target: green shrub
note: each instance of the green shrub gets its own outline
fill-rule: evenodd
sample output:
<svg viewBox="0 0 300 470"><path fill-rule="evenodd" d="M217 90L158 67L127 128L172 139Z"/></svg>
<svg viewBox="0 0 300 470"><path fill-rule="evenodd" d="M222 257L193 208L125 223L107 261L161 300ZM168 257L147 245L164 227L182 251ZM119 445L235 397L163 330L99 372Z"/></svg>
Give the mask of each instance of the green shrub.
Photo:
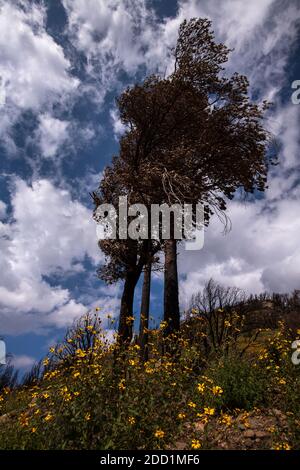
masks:
<svg viewBox="0 0 300 470"><path fill-rule="evenodd" d="M241 358L237 356L232 356L225 359L223 358L215 365L213 365L209 371L208 376L223 389L223 393L219 398L218 404L219 408L232 409L236 408L249 410L256 406L265 406L268 400L269 395L268 380L268 373L259 367L255 366L251 360L247 358Z"/></svg>

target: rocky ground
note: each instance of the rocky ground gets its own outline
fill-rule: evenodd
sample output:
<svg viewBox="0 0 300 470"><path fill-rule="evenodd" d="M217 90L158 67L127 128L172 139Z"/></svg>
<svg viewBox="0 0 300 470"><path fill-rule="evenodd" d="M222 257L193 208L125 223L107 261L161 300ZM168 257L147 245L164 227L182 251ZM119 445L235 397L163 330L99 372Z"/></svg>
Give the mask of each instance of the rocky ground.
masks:
<svg viewBox="0 0 300 470"><path fill-rule="evenodd" d="M222 423L220 418L211 417L208 423L199 420L192 424L185 425L181 437L175 444L173 450L185 450L191 448L191 439L198 439L201 444L201 448L227 450L255 450L268 449L289 450L289 416L277 409L269 410L257 410L246 412L236 410L235 416L231 416L227 419L227 423Z"/></svg>

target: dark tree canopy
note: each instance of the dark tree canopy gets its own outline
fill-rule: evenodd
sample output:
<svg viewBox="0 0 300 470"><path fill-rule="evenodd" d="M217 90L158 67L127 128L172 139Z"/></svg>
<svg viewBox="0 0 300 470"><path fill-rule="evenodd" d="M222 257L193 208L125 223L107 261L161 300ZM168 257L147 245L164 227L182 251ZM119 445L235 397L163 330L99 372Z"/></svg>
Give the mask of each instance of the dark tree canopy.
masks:
<svg viewBox="0 0 300 470"><path fill-rule="evenodd" d="M119 195L127 195L129 204L141 203L148 207L152 204L203 203L206 208L206 224L213 212L222 213L226 210L226 200L233 198L238 188L250 194L256 190L265 191L268 167L267 150L269 136L263 125L263 118L269 103L264 102L260 105L251 102L248 90L249 85L246 77L236 73L230 77L226 77L224 67L230 51L225 45L216 43L209 20L201 18L183 22L180 27L178 40L174 52L174 72L166 78L153 75L145 79L143 83L127 88L117 101L121 119L127 130L120 140L119 154L105 173L98 195L93 197L97 205L101 201L116 203ZM108 262L101 272L107 280L123 278L127 280L132 277L129 302L133 302L134 288L144 265L149 262L149 248L151 258L153 245L146 241L116 240L101 242L101 247L107 256ZM179 325L178 280L176 257L176 243L171 234L171 240L160 244L156 249L165 248L165 319L171 319L174 325ZM126 306L126 316L132 309L132 304Z"/></svg>

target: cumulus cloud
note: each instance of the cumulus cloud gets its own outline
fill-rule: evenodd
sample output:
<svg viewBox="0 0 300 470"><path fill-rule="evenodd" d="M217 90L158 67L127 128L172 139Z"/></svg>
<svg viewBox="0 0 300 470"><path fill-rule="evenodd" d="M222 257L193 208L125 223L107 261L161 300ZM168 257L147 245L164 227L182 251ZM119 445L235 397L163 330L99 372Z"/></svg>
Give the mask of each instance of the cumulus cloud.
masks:
<svg viewBox="0 0 300 470"><path fill-rule="evenodd" d="M300 277L299 258L300 254L299 239L300 222L299 217L299 200L287 199L282 199L269 207L264 201L244 204L240 202L232 202L228 210L232 223L232 230L227 234L222 234L222 228L217 220L213 220L205 235L204 248L198 252L190 252L186 251L179 256L180 270L182 277L182 302L185 306L190 297L197 289L201 289L207 280L211 277L226 285L233 285L241 288L249 293L253 292L257 293L262 291L287 292L300 287Z"/></svg>
<svg viewBox="0 0 300 470"><path fill-rule="evenodd" d="M0 201L0 220L4 218L6 215L7 205L2 201Z"/></svg>
<svg viewBox="0 0 300 470"><path fill-rule="evenodd" d="M39 165L42 165L45 159L56 165L56 168L60 169L60 163L68 156L78 155L82 150L87 148L95 140L104 135L102 125L96 122L81 122L73 117L71 117L67 120L56 116L49 112L39 114L38 121L38 125L32 136L28 135L26 140L27 144L33 144L37 152L36 158L33 167L38 175L39 173Z"/></svg>
<svg viewBox="0 0 300 470"><path fill-rule="evenodd" d="M299 6L296 1L286 2L271 0L256 1L245 3L238 0L231 0L222 3L221 7L214 1L201 4L201 14L208 15L214 22L217 36L227 44L234 49L228 65L229 71L238 71L247 75L250 81L252 91L262 99L277 101L278 95L285 83L286 77L286 68L293 48L297 42L297 36L299 32L300 18Z"/></svg>
<svg viewBox="0 0 300 470"><path fill-rule="evenodd" d="M24 369L28 369L34 365L36 361L36 360L34 357L26 355L14 355L11 360L11 364L13 364L16 369L20 369L18 368Z"/></svg>
<svg viewBox="0 0 300 470"><path fill-rule="evenodd" d="M0 5L0 48L1 80L5 95L5 104L0 107L1 120L0 127L0 135L8 149L14 149L14 144L10 134L11 127L18 119L23 111L29 110L38 113L46 108L50 110L54 104L64 99L74 92L78 85L78 80L71 76L70 71L71 64L65 55L62 47L56 43L52 36L47 33L45 28L46 10L39 4L22 1L8 2L1 0Z"/></svg>
<svg viewBox="0 0 300 470"><path fill-rule="evenodd" d="M109 2L102 0L62 0L68 16L69 33L76 47L84 53L87 59L86 71L100 82L103 88L99 90L98 99L103 99L107 91L117 80L117 75L121 70L133 75L144 61L143 54L143 48L151 46L143 40L143 31L148 29L149 25L154 19L154 13L148 8L144 0L138 0L134 2L127 0L113 0Z"/></svg>
<svg viewBox="0 0 300 470"><path fill-rule="evenodd" d="M68 121L65 121L55 118L49 114L42 114L40 118L39 126L37 131L39 142L40 148L43 156L47 158L54 157L62 144L65 143L68 138L68 128L69 124Z"/></svg>
<svg viewBox="0 0 300 470"><path fill-rule="evenodd" d="M117 140L125 131L126 129L126 126L122 123L117 110L115 109L111 109L110 114L111 121L113 126L114 134Z"/></svg>
<svg viewBox="0 0 300 470"><path fill-rule="evenodd" d="M46 277L56 275L60 276L72 272L77 272L87 255L94 265L100 261L101 257L97 244L95 229L90 212L87 208L77 201L73 201L68 191L54 187L52 183L46 180L36 181L30 186L18 178L15 184L15 188L12 198L12 212L10 220L6 223L0 223L0 243L1 249L0 270L0 305L1 327L3 332L14 331L28 331L50 325L60 326L71 321L76 316L85 311L86 307L80 303L76 303L68 289L62 288L60 284L50 284Z"/></svg>

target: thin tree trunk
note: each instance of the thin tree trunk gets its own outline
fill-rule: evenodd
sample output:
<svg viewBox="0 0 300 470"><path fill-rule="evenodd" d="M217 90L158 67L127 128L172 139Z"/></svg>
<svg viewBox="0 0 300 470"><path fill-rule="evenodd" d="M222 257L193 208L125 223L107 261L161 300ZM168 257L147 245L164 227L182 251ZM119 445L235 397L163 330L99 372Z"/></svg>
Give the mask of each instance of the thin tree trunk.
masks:
<svg viewBox="0 0 300 470"><path fill-rule="evenodd" d="M120 345L128 346L132 340L133 328L133 310L134 294L135 288L139 279L148 254L148 247L147 243L144 243L144 249L137 263L137 252L134 253L131 260L132 264L132 268L128 270L125 279L120 309L119 324L118 332Z"/></svg>
<svg viewBox="0 0 300 470"><path fill-rule="evenodd" d="M165 240L165 259L164 282L164 319L167 323L167 326L165 330L165 334L168 335L173 332L179 330L180 326L180 317L179 302L178 283L177 260L177 242L175 239Z"/></svg>
<svg viewBox="0 0 300 470"><path fill-rule="evenodd" d="M149 318L150 301L151 279L151 261L145 265L144 274L141 304L140 321L139 344L141 348L141 357L143 361L148 361L148 338Z"/></svg>
<svg viewBox="0 0 300 470"><path fill-rule="evenodd" d="M128 345L132 339L133 325L133 321L132 319L133 315L133 311L134 293L137 281L136 277L133 273L129 273L126 275L123 292L121 300L120 312L118 332L119 336L119 342L123 344Z"/></svg>

